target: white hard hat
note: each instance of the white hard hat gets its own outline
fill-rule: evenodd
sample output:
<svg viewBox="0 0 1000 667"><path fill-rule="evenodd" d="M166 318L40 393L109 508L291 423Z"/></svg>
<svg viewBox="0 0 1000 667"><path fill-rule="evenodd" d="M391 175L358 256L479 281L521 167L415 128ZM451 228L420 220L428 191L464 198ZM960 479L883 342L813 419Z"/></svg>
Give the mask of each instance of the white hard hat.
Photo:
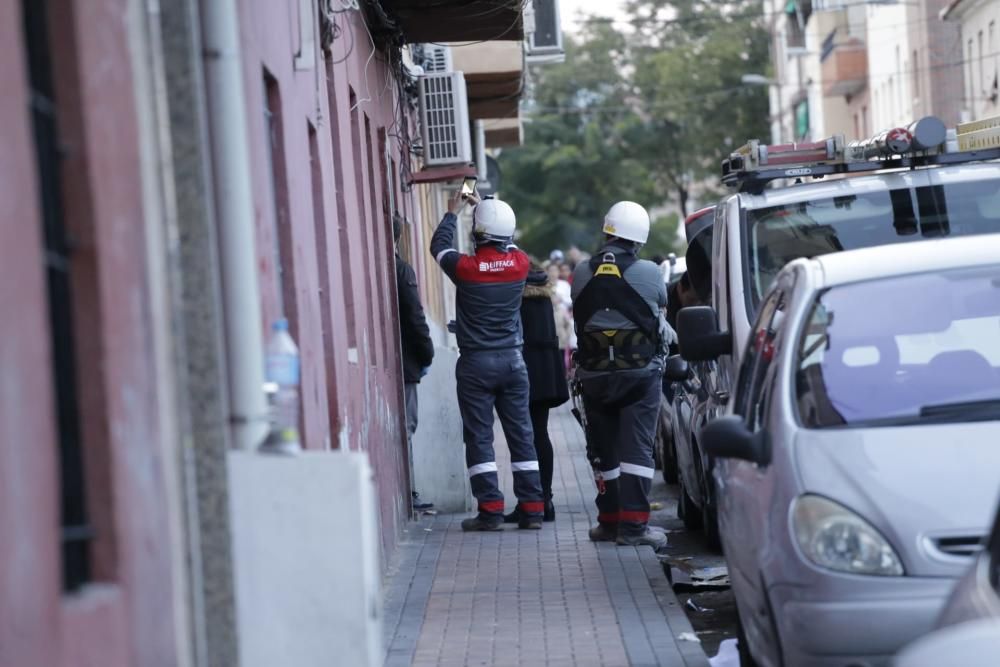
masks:
<svg viewBox="0 0 1000 667"><path fill-rule="evenodd" d="M627 201L621 201L611 206L604 220L603 233L623 239L636 242L642 244L646 243L648 237L650 225L650 218L645 208L635 202Z"/></svg>
<svg viewBox="0 0 1000 667"><path fill-rule="evenodd" d="M507 203L493 198L486 198L476 205L473 214L472 237L477 242L491 241L504 242L512 240L514 234L516 222L514 211Z"/></svg>

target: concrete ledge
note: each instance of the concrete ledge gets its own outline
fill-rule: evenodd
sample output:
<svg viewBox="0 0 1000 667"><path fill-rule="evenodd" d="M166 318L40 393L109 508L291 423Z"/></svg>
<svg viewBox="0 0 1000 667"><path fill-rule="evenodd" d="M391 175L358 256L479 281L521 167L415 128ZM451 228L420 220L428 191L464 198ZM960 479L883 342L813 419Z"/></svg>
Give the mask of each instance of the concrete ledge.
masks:
<svg viewBox="0 0 1000 667"><path fill-rule="evenodd" d="M335 451L286 456L231 451L228 456L240 663L243 667L274 667L278 665L325 667L331 664L374 666L382 662L382 603L375 491L367 453Z"/></svg>
<svg viewBox="0 0 1000 667"><path fill-rule="evenodd" d="M455 370L458 352L448 347L436 346L434 360L428 375L423 378L418 387L419 423L413 442L413 488L420 493L421 499L434 503L437 511L459 513L468 511L472 506L472 498L465 461L461 419L457 400ZM444 331L434 331L436 341L444 338ZM432 324L432 329L440 329Z"/></svg>

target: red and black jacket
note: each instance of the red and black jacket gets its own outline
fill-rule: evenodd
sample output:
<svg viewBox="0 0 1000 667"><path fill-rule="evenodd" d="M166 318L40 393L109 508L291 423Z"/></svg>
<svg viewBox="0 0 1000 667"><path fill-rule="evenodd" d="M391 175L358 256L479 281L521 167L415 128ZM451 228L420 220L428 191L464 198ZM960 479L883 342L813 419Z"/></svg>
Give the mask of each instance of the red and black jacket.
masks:
<svg viewBox="0 0 1000 667"><path fill-rule="evenodd" d="M430 251L444 271L457 287L456 310L456 335L460 350L466 351L520 348L523 342L520 308L523 291L530 264L528 256L513 245L488 244L478 247L474 255L459 254L454 245L458 217L448 212L444 217L432 237Z"/></svg>

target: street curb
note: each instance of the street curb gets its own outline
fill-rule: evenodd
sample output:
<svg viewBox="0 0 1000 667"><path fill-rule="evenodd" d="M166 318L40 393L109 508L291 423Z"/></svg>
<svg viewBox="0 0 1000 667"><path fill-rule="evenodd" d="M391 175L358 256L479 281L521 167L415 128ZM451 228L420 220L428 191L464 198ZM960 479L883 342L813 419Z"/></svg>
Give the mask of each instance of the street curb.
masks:
<svg viewBox="0 0 1000 667"><path fill-rule="evenodd" d="M688 641L680 639L681 635L693 637L697 636L665 573L662 562L652 549L641 549L640 560L654 595L672 632L674 640L683 658L686 667L708 667L710 663L700 641Z"/></svg>

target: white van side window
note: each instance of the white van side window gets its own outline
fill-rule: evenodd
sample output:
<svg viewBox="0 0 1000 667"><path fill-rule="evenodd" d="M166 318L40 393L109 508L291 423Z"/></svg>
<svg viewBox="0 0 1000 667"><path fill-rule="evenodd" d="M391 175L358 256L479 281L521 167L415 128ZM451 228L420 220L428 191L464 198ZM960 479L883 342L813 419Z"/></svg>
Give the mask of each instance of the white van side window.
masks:
<svg viewBox="0 0 1000 667"><path fill-rule="evenodd" d="M720 330L725 332L731 329L728 293L729 271L728 232L725 213L718 213L716 218L713 241L715 245L713 249L713 272L712 298L713 304L718 314ZM717 211L725 211L727 205L723 204L718 207Z"/></svg>

